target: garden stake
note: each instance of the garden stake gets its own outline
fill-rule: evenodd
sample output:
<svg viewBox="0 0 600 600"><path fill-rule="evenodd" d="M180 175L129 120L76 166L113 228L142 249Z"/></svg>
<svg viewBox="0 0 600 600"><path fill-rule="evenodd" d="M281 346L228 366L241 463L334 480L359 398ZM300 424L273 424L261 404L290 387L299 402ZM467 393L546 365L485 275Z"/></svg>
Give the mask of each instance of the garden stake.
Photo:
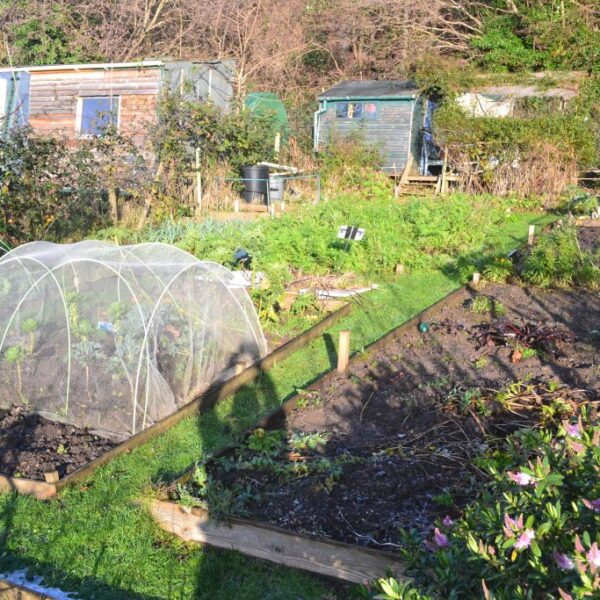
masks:
<svg viewBox="0 0 600 600"><path fill-rule="evenodd" d="M337 371L340 373L345 373L348 369L350 349L350 330L341 330L339 337L338 358L338 362Z"/></svg>
<svg viewBox="0 0 600 600"><path fill-rule="evenodd" d="M529 226L528 237L528 244L529 246L533 246L535 238L535 225L531 225Z"/></svg>

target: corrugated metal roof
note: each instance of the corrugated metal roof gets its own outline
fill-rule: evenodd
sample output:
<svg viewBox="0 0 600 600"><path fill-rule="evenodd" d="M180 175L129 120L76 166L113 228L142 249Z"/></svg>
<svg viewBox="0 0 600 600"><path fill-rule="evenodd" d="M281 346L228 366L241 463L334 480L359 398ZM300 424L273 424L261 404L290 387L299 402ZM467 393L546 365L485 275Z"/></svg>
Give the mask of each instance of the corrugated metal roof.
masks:
<svg viewBox="0 0 600 600"><path fill-rule="evenodd" d="M340 83L319 95L319 99L342 99L365 98L415 98L418 94L420 90L411 80L359 80L357 81L345 81Z"/></svg>

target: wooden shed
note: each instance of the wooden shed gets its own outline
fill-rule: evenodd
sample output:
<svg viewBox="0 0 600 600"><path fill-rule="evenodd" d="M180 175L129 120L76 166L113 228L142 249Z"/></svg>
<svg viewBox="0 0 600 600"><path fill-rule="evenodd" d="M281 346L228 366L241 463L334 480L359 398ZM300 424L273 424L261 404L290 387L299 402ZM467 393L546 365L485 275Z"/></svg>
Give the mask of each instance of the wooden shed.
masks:
<svg viewBox="0 0 600 600"><path fill-rule="evenodd" d="M408 80L363 80L342 82L319 95L319 109L314 116L314 151L322 151L333 138L356 135L367 144L377 147L382 153L384 160L383 170L391 175L401 174L411 154L415 165L422 164L421 157L424 147L423 136L427 106L427 102L416 85Z"/></svg>
<svg viewBox="0 0 600 600"><path fill-rule="evenodd" d="M180 90L187 99L210 100L227 111L233 94L233 61L174 62L156 61L140 61L142 62L38 66L0 69L0 133L7 136L13 126L29 125L34 131L41 134L60 135L71 141L84 137L99 135L106 126L113 125L123 134L131 137L137 145L144 146L147 128L156 122L159 97L163 90Z"/></svg>

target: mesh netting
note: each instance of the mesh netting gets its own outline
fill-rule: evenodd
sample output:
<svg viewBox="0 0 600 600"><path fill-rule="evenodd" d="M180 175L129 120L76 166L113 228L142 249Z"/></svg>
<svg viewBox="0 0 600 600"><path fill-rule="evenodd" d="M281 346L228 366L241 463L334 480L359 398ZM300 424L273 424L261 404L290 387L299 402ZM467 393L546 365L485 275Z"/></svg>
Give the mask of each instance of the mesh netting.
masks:
<svg viewBox="0 0 600 600"><path fill-rule="evenodd" d="M20 247L0 258L0 408L20 404L49 418L122 438L137 432L175 411L220 378L228 378L235 366L266 354L266 343L253 305L245 289L234 284L230 271L215 263L201 261L174 247L162 244L145 244L121 247L102 242L90 241L67 245L36 242Z"/></svg>

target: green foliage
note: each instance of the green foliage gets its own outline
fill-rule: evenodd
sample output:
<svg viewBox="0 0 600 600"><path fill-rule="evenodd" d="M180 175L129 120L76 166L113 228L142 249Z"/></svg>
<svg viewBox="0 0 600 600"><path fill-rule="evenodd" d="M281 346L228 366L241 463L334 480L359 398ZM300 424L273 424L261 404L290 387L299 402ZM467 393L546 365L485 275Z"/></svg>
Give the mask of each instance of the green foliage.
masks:
<svg viewBox="0 0 600 600"><path fill-rule="evenodd" d="M320 172L323 182L331 189L336 189L338 193L342 190L350 190L362 187L367 179L371 184L376 176L373 171L379 169L383 164L383 156L380 150L376 147L365 143L361 131L356 131L350 135L341 137L335 135L331 135L326 147L320 154Z"/></svg>
<svg viewBox="0 0 600 600"><path fill-rule="evenodd" d="M317 297L314 293L308 293L304 294L299 294L295 299L290 309L290 313L294 315L303 315L307 313L315 314L314 313L320 314L321 310Z"/></svg>
<svg viewBox="0 0 600 600"><path fill-rule="evenodd" d="M595 288L600 285L600 269L590 254L580 250L575 227L568 226L555 229L539 236L534 246L526 257L523 265L521 274L524 281L545 287L555 287L578 286Z"/></svg>
<svg viewBox="0 0 600 600"><path fill-rule="evenodd" d="M493 171L497 163L522 157L537 150L542 144L547 144L556 149L556 160L560 159L561 155L566 159L573 157L581 167L592 165L598 160L595 136L586 117L579 114L540 114L534 118L508 117L504 118L486 117L470 117L453 102L445 102L436 112L434 117L436 134L440 144L464 148L470 160L476 161L484 171L482 178L493 176Z"/></svg>
<svg viewBox="0 0 600 600"><path fill-rule="evenodd" d="M514 275L514 266L511 260L505 257L496 257L489 261L483 269L483 276L488 280L492 282L501 283L508 281Z"/></svg>
<svg viewBox="0 0 600 600"><path fill-rule="evenodd" d="M440 526L444 531L443 543L435 553L422 553L418 561L421 574L433 575L433 588L442 592L444 597L479 597L483 584L491 597L500 600L535 598L558 598L561 590L574 599L597 596L600 585L596 572L600 558L600 534L598 513L600 489L597 473L600 466L600 428L591 424L584 426L581 419L577 422L564 422L559 432L523 430L509 439L505 449L478 461L478 466L488 472L492 480L484 489L481 496L467 508L459 522Z"/></svg>
<svg viewBox="0 0 600 600"><path fill-rule="evenodd" d="M564 200L559 208L561 212L579 217L590 217L600 211L600 202L597 196L594 195L586 190L576 187L565 190L565 196Z"/></svg>
<svg viewBox="0 0 600 600"><path fill-rule="evenodd" d="M284 432L280 430L276 430L266 431L261 428L256 428L249 437L247 443L249 449L271 456L276 456L281 452L283 445Z"/></svg>
<svg viewBox="0 0 600 600"><path fill-rule="evenodd" d="M109 218L106 197L106 187L126 189L138 180L137 190L144 189L140 182L144 179L143 160L131 143L121 136L108 132L106 136L84 141L75 148L70 148L62 139L36 136L28 129L14 130L6 139L0 140L0 235L12 246L29 241L44 239L62 240L84 235L93 228L107 224Z"/></svg>
<svg viewBox="0 0 600 600"><path fill-rule="evenodd" d="M198 103L183 100L179 94L169 94L164 97L159 106L159 124L152 133L157 153L161 161L172 169L177 167L188 171L195 160L195 149L199 147L201 159L205 169L224 162L231 166L233 176L239 176L241 166L274 159L274 150L275 126L272 119L264 117L243 108L226 113L209 102Z"/></svg>
<svg viewBox="0 0 600 600"><path fill-rule="evenodd" d="M503 315L507 312L505 306L500 302L494 298L484 295L478 295L470 302L470 310L477 314L490 314L498 317Z"/></svg>
<svg viewBox="0 0 600 600"><path fill-rule="evenodd" d="M23 348L19 345L15 346L12 346L7 349L4 356L6 361L12 363L18 363L25 358L26 354Z"/></svg>
<svg viewBox="0 0 600 600"><path fill-rule="evenodd" d="M49 11L42 17L34 15L28 17L11 29L10 36L13 47L13 62L20 65L38 65L59 64L83 62L99 58L88 54L73 41L73 37L69 30L78 25L79 16L72 8L58 3L52 3Z"/></svg>
<svg viewBox="0 0 600 600"><path fill-rule="evenodd" d="M424 595L417 590L410 582L400 582L393 578L382 578L376 581L376 586L380 593L374 596L372 600L428 600L429 596Z"/></svg>
<svg viewBox="0 0 600 600"><path fill-rule="evenodd" d="M535 50L531 45L531 41L519 34L518 29L518 18L513 15L505 15L498 17L491 17L486 22L484 34L473 40L472 46L480 52L480 64L487 69L494 71L515 71L536 70L544 67L546 57L544 53Z"/></svg>
<svg viewBox="0 0 600 600"><path fill-rule="evenodd" d="M477 16L482 26L481 34L474 36L471 43L477 64L492 71L557 70L583 70L600 62L600 42L597 17L593 15L593 1L578 2L570 0L556 2L517 0L512 2L499 2L492 6L478 5Z"/></svg>

